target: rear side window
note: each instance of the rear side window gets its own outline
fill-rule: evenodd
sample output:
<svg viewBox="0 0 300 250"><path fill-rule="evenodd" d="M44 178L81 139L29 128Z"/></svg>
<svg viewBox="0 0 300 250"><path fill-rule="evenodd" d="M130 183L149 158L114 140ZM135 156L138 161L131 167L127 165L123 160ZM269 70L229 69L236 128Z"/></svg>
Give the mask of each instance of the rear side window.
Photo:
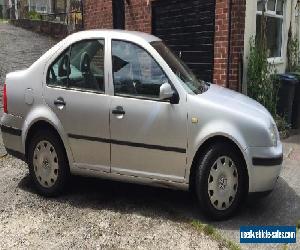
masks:
<svg viewBox="0 0 300 250"><path fill-rule="evenodd" d="M48 71L47 80L47 84L52 86L56 86L67 87L68 83L69 69L69 48L61 54L54 62L50 67Z"/></svg>
<svg viewBox="0 0 300 250"><path fill-rule="evenodd" d="M47 83L48 85L66 87L74 89L85 90L90 90L100 92L104 92L104 40L86 40L74 44L67 50L58 57L50 67L48 72Z"/></svg>

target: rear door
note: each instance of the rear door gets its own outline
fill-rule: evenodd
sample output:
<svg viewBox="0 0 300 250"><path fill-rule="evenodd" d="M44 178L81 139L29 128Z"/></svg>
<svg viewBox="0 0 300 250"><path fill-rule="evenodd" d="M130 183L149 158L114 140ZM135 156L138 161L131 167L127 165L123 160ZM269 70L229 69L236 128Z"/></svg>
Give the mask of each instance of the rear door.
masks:
<svg viewBox="0 0 300 250"><path fill-rule="evenodd" d="M50 66L47 73L47 83L44 90L45 99L48 105L61 121L65 131L68 135L70 145L76 165L80 167L110 172L110 154L109 111L109 102L110 98L105 92L105 71L104 67L105 43L105 39L94 39L81 41L72 45L59 56Z"/></svg>

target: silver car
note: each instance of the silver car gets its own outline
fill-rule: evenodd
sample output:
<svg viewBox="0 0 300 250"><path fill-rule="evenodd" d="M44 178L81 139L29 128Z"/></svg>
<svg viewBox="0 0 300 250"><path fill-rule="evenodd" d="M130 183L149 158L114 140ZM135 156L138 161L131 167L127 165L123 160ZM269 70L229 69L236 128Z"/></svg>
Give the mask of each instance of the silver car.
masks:
<svg viewBox="0 0 300 250"><path fill-rule="evenodd" d="M71 174L76 175L93 176L156 186L195 191L201 208L209 216L215 219L223 219L233 214L240 205L248 193L268 192L273 189L282 168L282 147L277 128L272 117L265 108L250 98L230 90L198 80L191 71L159 38L143 33L112 30L95 30L76 33L58 43L27 69L7 74L3 96L4 113L1 122L3 140L8 153L26 161L29 166L30 174L38 192L46 196L54 196L62 192Z"/></svg>

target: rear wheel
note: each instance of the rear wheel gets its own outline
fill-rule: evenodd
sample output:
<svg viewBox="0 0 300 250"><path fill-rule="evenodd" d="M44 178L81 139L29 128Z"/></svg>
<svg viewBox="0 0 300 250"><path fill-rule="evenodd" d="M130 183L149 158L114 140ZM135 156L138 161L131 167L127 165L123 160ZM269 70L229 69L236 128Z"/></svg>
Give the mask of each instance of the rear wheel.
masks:
<svg viewBox="0 0 300 250"><path fill-rule="evenodd" d="M217 220L225 219L231 216L239 207L247 194L246 186L247 180L246 170L244 164L244 162L239 153L236 149L225 143L216 143L208 148L203 157L199 160L196 172L195 188L198 200L203 211L211 218Z"/></svg>
<svg viewBox="0 0 300 250"><path fill-rule="evenodd" d="M46 196L56 196L62 192L68 180L69 176L69 168L67 159L64 148L59 138L56 134L51 131L43 129L35 133L29 145L28 155L29 171L32 179L39 194Z"/></svg>

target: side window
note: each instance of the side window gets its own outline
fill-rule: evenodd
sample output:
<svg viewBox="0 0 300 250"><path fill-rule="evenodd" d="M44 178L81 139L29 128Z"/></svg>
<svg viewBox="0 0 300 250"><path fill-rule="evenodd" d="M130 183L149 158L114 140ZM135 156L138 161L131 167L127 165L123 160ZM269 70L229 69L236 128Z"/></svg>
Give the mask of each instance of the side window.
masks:
<svg viewBox="0 0 300 250"><path fill-rule="evenodd" d="M144 97L154 99L159 98L160 86L164 83L168 82L168 79L160 67L152 57L142 48L132 43L127 42L123 41L113 40L112 45L113 76L114 84L115 95L126 95L140 97Z"/></svg>
<svg viewBox="0 0 300 250"><path fill-rule="evenodd" d="M47 79L47 84L49 85L56 86L67 87L68 82L69 68L69 49L68 49L62 53L54 62L50 67L48 72Z"/></svg>
<svg viewBox="0 0 300 250"><path fill-rule="evenodd" d="M84 41L74 44L71 49L70 56L70 68L69 83L69 87L72 87L82 89L101 91L104 92L104 40L90 40L88 41Z"/></svg>
<svg viewBox="0 0 300 250"><path fill-rule="evenodd" d="M97 91L104 92L104 40L88 40L76 43L73 45L55 60L48 71L47 82L48 85L60 86L73 88L87 90L93 90Z"/></svg>

